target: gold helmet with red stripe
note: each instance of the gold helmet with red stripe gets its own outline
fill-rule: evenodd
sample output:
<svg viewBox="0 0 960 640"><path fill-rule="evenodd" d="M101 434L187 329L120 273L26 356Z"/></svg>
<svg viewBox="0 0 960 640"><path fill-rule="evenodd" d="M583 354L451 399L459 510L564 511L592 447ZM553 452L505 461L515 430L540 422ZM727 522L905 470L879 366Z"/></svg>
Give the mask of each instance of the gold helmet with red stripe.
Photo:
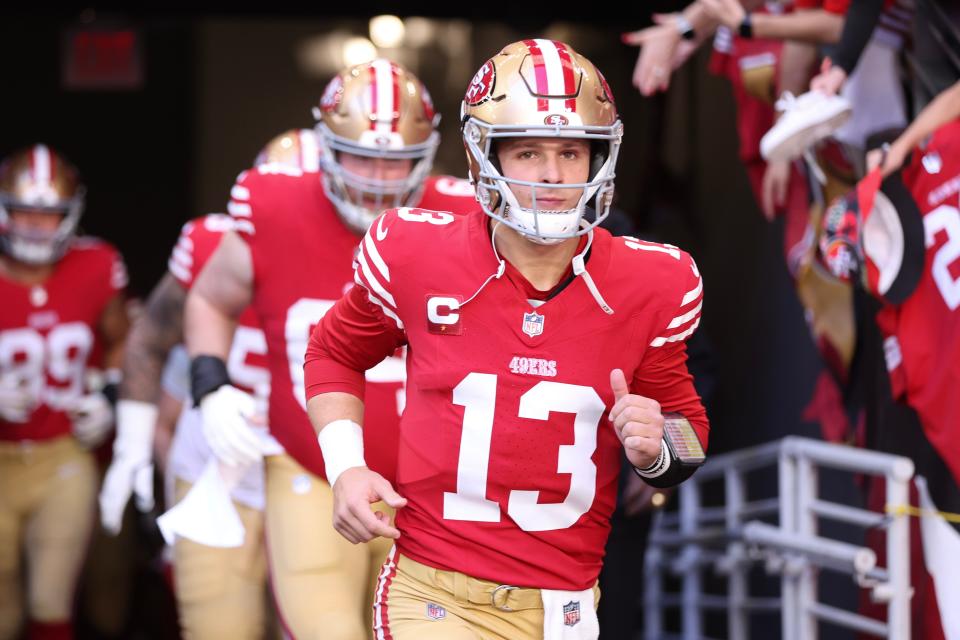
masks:
<svg viewBox="0 0 960 640"><path fill-rule="evenodd" d="M319 151L315 134L311 129L291 129L280 134L271 139L260 151L254 160L254 166L259 166L267 164L275 164L307 171L317 171L319 167Z"/></svg>
<svg viewBox="0 0 960 640"><path fill-rule="evenodd" d="M483 211L538 243L550 244L586 233L608 216L614 188L615 168L622 136L622 128L611 91L600 71L586 58L561 41L542 39L529 39L509 44L483 65L470 82L461 107L461 124L471 178ZM496 155L495 144L496 139L517 137L558 138L576 138L588 140L591 146L591 163L588 181L582 184L552 184L511 179L502 175ZM557 211L521 207L511 188L512 184L532 189L534 201L550 189L583 188L582 196L573 210ZM587 211L588 202L593 204L593 211Z"/></svg>
<svg viewBox="0 0 960 640"><path fill-rule="evenodd" d="M383 209L415 205L422 192L423 184L430 172L439 142L439 134L436 129L439 119L427 90L417 77L399 64L381 58L343 70L327 85L314 112L325 191L344 220L354 228L364 231ZM412 160L412 172L403 180L383 180L360 176L345 170L340 161L341 153L388 160Z"/></svg>
<svg viewBox="0 0 960 640"><path fill-rule="evenodd" d="M26 264L51 264L62 256L75 233L84 207L85 187L81 184L78 171L62 155L43 144L36 144L9 155L0 165L0 249L15 259ZM44 232L23 227L14 222L10 214L15 211L27 211L62 216L55 232Z"/></svg>

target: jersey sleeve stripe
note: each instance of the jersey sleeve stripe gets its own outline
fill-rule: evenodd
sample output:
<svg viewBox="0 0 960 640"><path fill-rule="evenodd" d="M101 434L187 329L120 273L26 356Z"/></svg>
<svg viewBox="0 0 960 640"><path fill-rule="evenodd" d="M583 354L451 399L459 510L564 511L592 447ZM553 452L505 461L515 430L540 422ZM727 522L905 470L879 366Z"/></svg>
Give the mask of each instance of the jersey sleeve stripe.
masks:
<svg viewBox="0 0 960 640"><path fill-rule="evenodd" d="M354 279L357 284L367 292L368 298L371 302L381 308L385 316L392 319L400 330L404 330L404 326L403 323L394 311L387 306L384 302L374 295L370 289L360 276L359 271L355 271Z"/></svg>
<svg viewBox="0 0 960 640"><path fill-rule="evenodd" d="M390 281L390 276L389 269L386 263L385 263L376 247L370 232L365 235L364 242L364 246L374 265L388 284Z"/></svg>
<svg viewBox="0 0 960 640"><path fill-rule="evenodd" d="M685 324L695 317L699 315L702 307L702 299L694 309L686 313L672 319L672 320L667 327L668 330L677 328Z"/></svg>
<svg viewBox="0 0 960 640"><path fill-rule="evenodd" d="M684 332L668 337L656 337L649 345L654 348L663 346L665 344L675 342L686 339L688 337L695 331L698 326L701 318L698 316L692 325Z"/></svg>
<svg viewBox="0 0 960 640"><path fill-rule="evenodd" d="M245 233L248 235L255 235L255 228L253 223L249 220L235 220L234 225L234 230L240 233Z"/></svg>
<svg viewBox="0 0 960 640"><path fill-rule="evenodd" d="M173 276L179 281L185 283L190 282L191 278L190 271L186 269L172 259L168 261L168 269Z"/></svg>
<svg viewBox="0 0 960 640"><path fill-rule="evenodd" d="M237 200L243 200L245 201L250 199L250 193L248 188L241 185L235 184L231 189L230 195L232 199Z"/></svg>
<svg viewBox="0 0 960 640"><path fill-rule="evenodd" d="M252 217L252 210L250 204L246 203L242 203L231 200L228 204L227 209L229 214L235 217Z"/></svg>
<svg viewBox="0 0 960 640"><path fill-rule="evenodd" d="M192 254L189 251L185 250L179 246L175 246L171 255L171 260L176 262L185 268L190 268L193 264Z"/></svg>
<svg viewBox="0 0 960 640"><path fill-rule="evenodd" d="M697 286L693 289L689 291L685 294L681 303L681 307L686 306L701 295L703 289L703 285L702 278L698 278Z"/></svg>
<svg viewBox="0 0 960 640"><path fill-rule="evenodd" d="M358 262L364 279L369 285L364 284L364 287L374 292L392 307L396 308L396 302L393 297L375 277L371 271L364 254L363 246L357 255Z"/></svg>

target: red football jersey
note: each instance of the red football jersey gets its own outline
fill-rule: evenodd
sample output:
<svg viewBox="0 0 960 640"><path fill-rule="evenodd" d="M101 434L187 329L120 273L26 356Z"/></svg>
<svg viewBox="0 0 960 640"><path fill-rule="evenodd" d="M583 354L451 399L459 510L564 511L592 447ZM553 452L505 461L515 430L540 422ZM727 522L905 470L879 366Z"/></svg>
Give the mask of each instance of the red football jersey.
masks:
<svg viewBox="0 0 960 640"><path fill-rule="evenodd" d="M127 272L120 254L111 245L94 238L80 238L75 240L62 258L58 261L52 274L42 285L26 286L0 275L0 375L11 376L28 384L38 404L26 423L0 422L0 440L10 441L50 439L70 433L71 425L66 410L85 393L85 375L93 354L102 348L98 334L101 317L107 304L124 289L127 283Z"/></svg>
<svg viewBox="0 0 960 640"><path fill-rule="evenodd" d="M907 301L898 306L886 306L878 315L878 322L885 336L884 348L894 396L904 400L918 412L927 437L949 466L956 480L960 484L960 332L960 195L960 119L939 128L925 148L914 153L912 163L903 170L903 178L922 212L925 231L926 253L924 270L917 288Z"/></svg>
<svg viewBox="0 0 960 640"><path fill-rule="evenodd" d="M320 449L306 414L303 365L306 346L313 327L353 283L353 262L360 239L343 224L323 189L320 174L276 165L266 165L243 173L233 187L228 210L234 219L235 227L250 247L254 273L253 309L265 333L271 384L268 420L272 434L301 465L318 476L326 477ZM366 419L371 428L366 435L367 458L372 467L392 479L396 462L396 436L399 413L403 411L405 370L403 358L391 355L367 374ZM463 181L436 176L427 180L421 201L426 205L458 212L478 208L471 188Z"/></svg>
<svg viewBox="0 0 960 640"><path fill-rule="evenodd" d="M498 269L485 214L459 216L417 209L402 209L386 212L369 230L358 258L357 287L341 300L313 334L307 364L309 395L335 390L354 392L356 387L327 374L331 366L361 371L399 343L408 345L408 396L401 424L396 488L409 502L397 515L400 552L428 565L517 586L572 590L588 589L598 577L615 501L623 448L606 414L614 402L609 380L611 369L623 368L633 392L658 400L665 411L678 411L689 418L706 446L708 422L687 370L684 339L698 326L702 301L702 282L691 256L671 246L612 236L597 228L586 267L614 314L604 313L579 276L536 309L528 301L528 285L516 271L494 279Z"/></svg>
<svg viewBox="0 0 960 640"><path fill-rule="evenodd" d="M266 357L267 349L265 336L252 309L248 307L240 316L227 360L227 369L232 382L235 386L255 395L259 410L266 414L270 389L270 378ZM185 224L168 261L168 269L173 277L187 290L191 288L204 266L217 248L224 233L234 228L233 218L223 214L209 214L190 221Z"/></svg>

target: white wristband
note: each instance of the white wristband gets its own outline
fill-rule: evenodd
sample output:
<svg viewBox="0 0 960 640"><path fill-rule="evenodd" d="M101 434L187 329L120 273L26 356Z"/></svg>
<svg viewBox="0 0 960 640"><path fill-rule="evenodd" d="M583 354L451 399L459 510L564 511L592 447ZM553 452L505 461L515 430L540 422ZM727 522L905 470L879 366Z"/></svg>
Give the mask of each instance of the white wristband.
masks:
<svg viewBox="0 0 960 640"><path fill-rule="evenodd" d="M318 440L323 455L328 483L333 487L337 479L348 468L366 466L364 455L362 427L357 423L347 419L341 419L329 423L320 430Z"/></svg>
<svg viewBox="0 0 960 640"><path fill-rule="evenodd" d="M661 451L656 461L650 466L644 469L636 468L636 473L642 477L647 478L655 478L661 476L669 469L671 461L671 456L665 440L661 440Z"/></svg>

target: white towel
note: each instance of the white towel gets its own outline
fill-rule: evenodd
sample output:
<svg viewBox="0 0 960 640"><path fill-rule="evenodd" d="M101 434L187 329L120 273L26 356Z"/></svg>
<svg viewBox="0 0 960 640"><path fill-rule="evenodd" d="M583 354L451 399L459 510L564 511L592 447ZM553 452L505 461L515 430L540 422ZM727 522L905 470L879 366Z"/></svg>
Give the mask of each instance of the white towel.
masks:
<svg viewBox="0 0 960 640"><path fill-rule="evenodd" d="M230 492L248 469L228 466L211 457L200 477L183 499L156 520L167 545L173 545L177 535L207 546L225 548L243 546L245 530L230 496Z"/></svg>
<svg viewBox="0 0 960 640"><path fill-rule="evenodd" d="M544 607L544 640L596 640L599 635L599 623L596 613L593 588L582 591L567 591L542 589L541 594Z"/></svg>

